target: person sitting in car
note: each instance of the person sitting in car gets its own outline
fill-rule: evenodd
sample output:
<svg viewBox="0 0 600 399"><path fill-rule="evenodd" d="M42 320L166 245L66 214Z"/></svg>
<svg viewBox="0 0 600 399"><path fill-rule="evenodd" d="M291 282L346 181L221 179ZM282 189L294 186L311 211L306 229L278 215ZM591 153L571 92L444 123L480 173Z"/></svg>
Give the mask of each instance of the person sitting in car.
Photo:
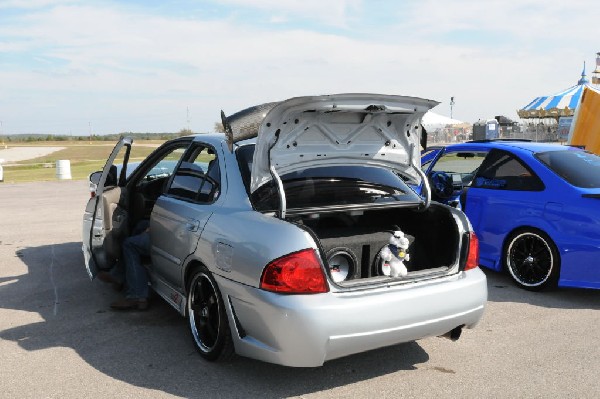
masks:
<svg viewBox="0 0 600 399"><path fill-rule="evenodd" d="M139 222L134 230L134 234L128 237L123 241L122 248L122 257L109 272L105 271L99 273L98 277L101 281L112 284L117 290L121 291L124 287L126 288L125 297L111 303L110 308L117 310L146 310L148 307L149 285L148 287L149 280L148 273L142 262L142 258L150 255L150 245L149 222L146 220Z"/></svg>

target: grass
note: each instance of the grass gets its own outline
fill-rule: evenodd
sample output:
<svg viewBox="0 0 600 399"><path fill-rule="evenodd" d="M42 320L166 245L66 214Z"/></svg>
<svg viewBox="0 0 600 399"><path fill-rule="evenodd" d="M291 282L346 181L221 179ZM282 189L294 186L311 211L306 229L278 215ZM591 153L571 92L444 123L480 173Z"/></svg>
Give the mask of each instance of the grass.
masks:
<svg viewBox="0 0 600 399"><path fill-rule="evenodd" d="M57 180L56 171L56 160L70 160L72 180L87 180L90 173L102 169L113 148L116 143L92 142L61 142L42 142L33 144L25 143L9 147L64 147L64 149L33 159L12 163L8 165L3 165L3 175L5 183L10 183ZM155 149L162 141L151 140L145 141L137 140L133 146L130 161L141 161Z"/></svg>

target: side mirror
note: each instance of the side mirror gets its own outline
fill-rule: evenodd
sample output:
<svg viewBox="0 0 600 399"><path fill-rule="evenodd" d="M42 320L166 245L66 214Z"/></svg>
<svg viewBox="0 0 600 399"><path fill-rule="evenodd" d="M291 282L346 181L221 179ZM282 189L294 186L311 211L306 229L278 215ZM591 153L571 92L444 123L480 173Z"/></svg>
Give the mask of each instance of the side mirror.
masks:
<svg viewBox="0 0 600 399"><path fill-rule="evenodd" d="M91 183L97 185L100 181L102 175L102 171L97 171L90 174L89 179Z"/></svg>
<svg viewBox="0 0 600 399"><path fill-rule="evenodd" d="M93 198L96 196L96 191L100 180L102 175L102 171L97 171L90 174L89 179L90 182L89 187L90 193L90 197Z"/></svg>

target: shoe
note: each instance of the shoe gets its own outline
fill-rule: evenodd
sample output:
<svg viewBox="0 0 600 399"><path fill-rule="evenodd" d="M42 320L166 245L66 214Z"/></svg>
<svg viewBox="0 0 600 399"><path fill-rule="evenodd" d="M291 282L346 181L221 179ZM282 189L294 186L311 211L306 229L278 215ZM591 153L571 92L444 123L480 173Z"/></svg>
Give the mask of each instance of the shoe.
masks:
<svg viewBox="0 0 600 399"><path fill-rule="evenodd" d="M148 309L148 300L144 298L134 298L130 299L128 298L124 298L111 303L110 306L111 308L117 310L138 310L142 311Z"/></svg>
<svg viewBox="0 0 600 399"><path fill-rule="evenodd" d="M100 271L96 276L100 281L111 284L113 289L118 292L120 292L123 288L124 284L116 280L110 273L104 271Z"/></svg>

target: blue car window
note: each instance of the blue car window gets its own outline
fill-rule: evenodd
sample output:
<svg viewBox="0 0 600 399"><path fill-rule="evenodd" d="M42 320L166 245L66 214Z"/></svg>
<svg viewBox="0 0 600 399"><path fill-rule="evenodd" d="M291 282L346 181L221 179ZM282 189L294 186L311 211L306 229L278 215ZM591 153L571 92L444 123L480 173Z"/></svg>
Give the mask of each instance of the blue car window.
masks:
<svg viewBox="0 0 600 399"><path fill-rule="evenodd" d="M487 157L481 165L476 175L472 187L500 190L531 191L542 191L545 187L540 178L527 166L519 159L515 155L503 150L491 150Z"/></svg>
<svg viewBox="0 0 600 399"><path fill-rule="evenodd" d="M457 152L449 152L442 155L432 167L431 172L444 172L452 177L453 181L460 183L464 186L470 185L478 169L488 153L479 151L478 152L468 151L459 151Z"/></svg>
<svg viewBox="0 0 600 399"><path fill-rule="evenodd" d="M535 156L550 169L559 176L574 186L584 188L600 188L600 157L594 154L585 151L573 150L565 150L563 151L552 151L535 154Z"/></svg>

